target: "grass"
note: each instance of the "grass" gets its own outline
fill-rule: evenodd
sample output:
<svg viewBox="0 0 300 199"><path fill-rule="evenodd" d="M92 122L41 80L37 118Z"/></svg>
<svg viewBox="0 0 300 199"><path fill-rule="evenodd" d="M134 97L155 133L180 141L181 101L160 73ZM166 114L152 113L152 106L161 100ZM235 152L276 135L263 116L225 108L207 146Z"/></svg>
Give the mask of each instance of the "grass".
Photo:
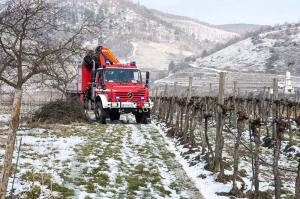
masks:
<svg viewBox="0 0 300 199"><path fill-rule="evenodd" d="M74 190L72 189L70 189L61 185L57 183L53 183L52 186L52 190L60 193L63 197L63 198L67 198L73 196L74 196Z"/></svg>
<svg viewBox="0 0 300 199"><path fill-rule="evenodd" d="M145 178L142 178L138 176L128 176L126 177L125 178L128 186L127 188L127 192L129 196L134 196L136 195L136 191L140 190L139 189L139 188L144 187L146 188L147 187L146 180Z"/></svg>
<svg viewBox="0 0 300 199"><path fill-rule="evenodd" d="M51 185L52 180L52 176L50 174L40 173L36 173L33 171L29 171L25 173L21 176L22 181L23 180L33 182L39 182L43 185L47 185L47 187L50 187Z"/></svg>
<svg viewBox="0 0 300 199"><path fill-rule="evenodd" d="M70 173L68 172L63 171L59 173L59 176L65 181L71 182L73 180L69 177Z"/></svg>
<svg viewBox="0 0 300 199"><path fill-rule="evenodd" d="M169 188L176 191L176 193L179 193L181 189L181 188L176 182L172 182L169 186Z"/></svg>
<svg viewBox="0 0 300 199"><path fill-rule="evenodd" d="M41 188L38 186L33 186L30 190L26 192L26 198L31 199L38 199L40 197L41 193Z"/></svg>
<svg viewBox="0 0 300 199"><path fill-rule="evenodd" d="M94 181L91 179L89 179L86 183L85 187L87 192L90 193L95 193L96 191L95 190Z"/></svg>
<svg viewBox="0 0 300 199"><path fill-rule="evenodd" d="M86 185L86 181L82 178L80 178L78 177L74 179L73 182L76 186L81 186Z"/></svg>
<svg viewBox="0 0 300 199"><path fill-rule="evenodd" d="M101 186L104 187L105 187L109 184L110 180L108 175L106 174L101 173L101 174L98 175L96 179L96 183Z"/></svg>
<svg viewBox="0 0 300 199"><path fill-rule="evenodd" d="M156 189L158 189L160 193L160 196L164 197L169 196L170 196L171 192L167 190L164 190L166 189L162 186L160 186Z"/></svg>

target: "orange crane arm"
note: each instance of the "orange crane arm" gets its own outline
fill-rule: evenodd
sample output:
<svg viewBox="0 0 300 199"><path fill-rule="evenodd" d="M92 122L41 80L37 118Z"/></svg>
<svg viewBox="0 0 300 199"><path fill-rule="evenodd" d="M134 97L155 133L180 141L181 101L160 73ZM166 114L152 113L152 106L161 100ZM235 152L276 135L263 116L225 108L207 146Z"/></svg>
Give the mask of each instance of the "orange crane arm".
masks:
<svg viewBox="0 0 300 199"><path fill-rule="evenodd" d="M109 48L103 48L102 46L100 56L100 60L101 64L106 64L106 60L110 60L108 61L112 64L120 64L120 61L118 59L112 52Z"/></svg>

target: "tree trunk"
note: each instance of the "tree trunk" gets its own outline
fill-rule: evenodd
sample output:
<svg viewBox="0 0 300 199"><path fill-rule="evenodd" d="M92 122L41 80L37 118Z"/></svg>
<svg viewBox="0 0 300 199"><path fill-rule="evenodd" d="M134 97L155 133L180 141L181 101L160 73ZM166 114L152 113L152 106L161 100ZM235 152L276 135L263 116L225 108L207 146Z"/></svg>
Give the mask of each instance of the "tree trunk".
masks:
<svg viewBox="0 0 300 199"><path fill-rule="evenodd" d="M1 175L0 194L0 199L5 199L8 185L8 183L12 168L12 162L15 143L17 130L18 130L20 117L21 104L22 96L22 90L20 89L15 89L14 99L12 113L11 129L9 130L8 135L6 146L6 150L4 160L3 167Z"/></svg>

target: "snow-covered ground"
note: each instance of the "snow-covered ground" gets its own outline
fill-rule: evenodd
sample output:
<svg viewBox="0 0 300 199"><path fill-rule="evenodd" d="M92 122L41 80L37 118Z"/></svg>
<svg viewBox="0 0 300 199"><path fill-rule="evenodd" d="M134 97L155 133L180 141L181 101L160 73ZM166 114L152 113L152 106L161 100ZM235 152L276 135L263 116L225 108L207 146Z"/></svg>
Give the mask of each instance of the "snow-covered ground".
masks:
<svg viewBox="0 0 300 199"><path fill-rule="evenodd" d="M205 169L206 163L201 152L201 148L190 148L181 144L178 140L167 137L166 133L168 129L165 125L154 120L150 125L135 125L134 117L130 115L121 116L121 122L112 122L105 125L100 125L96 123L89 124L56 125L52 126L46 125L36 128L21 128L19 132L13 161L15 165L21 138L22 142L18 167L13 171L16 175L14 186L14 194L26 198L39 191L39 198L47 198L51 196L63 198L77 198L81 199L94 198L166 198L225 199L230 197L217 195L221 192L228 193L232 186L231 182L224 183L216 182L217 175ZM286 147L288 142L284 141L282 145L282 152L279 163L280 167L296 170L297 164L295 157L300 151L300 147L296 145L290 149ZM240 158L240 169L244 171L244 176L240 177L244 182L244 188L249 191L252 186L252 172L250 154L241 147L241 152L245 155ZM268 165L261 165L260 187L262 191L274 190L272 172ZM282 176L283 188L288 195L294 191L295 173L286 171ZM228 163L232 161L233 136L225 132L225 143L224 157ZM272 149L262 148L262 156L266 162L272 163ZM4 135L8 128L7 117L2 116L0 122L0 135ZM248 133L244 132L242 142L250 147ZM214 137L214 124L211 122L209 133ZM230 167L224 171L226 175L232 175L233 171ZM0 160L4 155L4 146L0 146ZM11 177L8 191L11 191L13 178ZM295 136L294 141L299 143L299 139ZM239 180L238 186L243 186Z"/></svg>
<svg viewBox="0 0 300 199"><path fill-rule="evenodd" d="M18 167L15 171L16 175L14 186L14 194L24 198L29 197L33 194L40 191L39 198L47 198L51 196L63 198L148 198L202 198L201 193L185 173L180 164L174 160L175 155L167 150L164 138L154 124L146 125L136 125L132 116L122 117L123 122L109 123L108 125L90 124L57 125L53 126L42 126L38 128L19 130L13 163L16 164L17 150L22 137L22 142ZM8 128L7 123L1 123L0 134L4 134ZM0 147L0 157L2 160L4 153L4 146ZM13 178L10 178L9 191L11 190Z"/></svg>
<svg viewBox="0 0 300 199"><path fill-rule="evenodd" d="M6 123L10 120L11 116L10 114L0 114L0 123Z"/></svg>
<svg viewBox="0 0 300 199"><path fill-rule="evenodd" d="M143 41L140 41L136 42L132 42L135 47L133 54L130 59L132 60L136 60L139 67L144 68L151 68L161 70L167 70L170 63L172 61L178 62L185 58L185 57L193 55L193 52L187 51L185 51L178 46L178 45L166 42L159 42L161 43L155 42Z"/></svg>
<svg viewBox="0 0 300 199"><path fill-rule="evenodd" d="M186 148L182 145L177 145L175 140L170 138L166 136L166 131L167 129L165 125L159 124L156 128L157 130L164 139L167 145L167 149L171 152L175 154L175 160L179 162L189 177L200 191L206 199L224 199L229 197L218 196L216 193L219 192L229 192L231 188L229 184L225 184L216 182L215 181L216 176L210 172L204 169L205 163L203 162L199 162L193 166L190 165L190 160L192 160L201 154L200 150L196 148L194 150L197 152L190 154L188 158L184 158L182 155L191 149ZM201 174L207 176L206 178L200 178Z"/></svg>
<svg viewBox="0 0 300 199"><path fill-rule="evenodd" d="M204 160L205 154L200 153L202 150L199 143L198 144L199 148L190 148L183 144L177 139L167 137L166 132L168 129L164 123L156 123L158 132L163 136L169 151L175 154L175 159L180 163L187 174L201 192L205 198L213 199L230 198L226 196L220 196L220 194L229 193L232 187L232 182L230 181L223 183L216 182L217 176L218 175L206 170L204 166L208 163ZM298 136L294 134L293 141L294 145L290 145L288 135L285 136L285 141L282 141L281 151L279 163L282 185L282 198L292 198L295 190L295 185L297 173L298 159L300 152L300 140ZM239 188L243 187L245 193L250 190L254 190L252 176L251 152L247 150L255 147L250 142L249 132L245 131L242 137L240 151L240 156L239 171L242 173L237 183L238 183ZM272 172L273 156L273 149L262 146L260 155L264 161L260 163L260 191L272 193L274 190L274 177ZM225 139L225 145L223 155L224 160L228 163L229 167L225 169L225 175L232 176L233 174L233 152L235 138L232 134L236 133L236 129L230 129L232 133L227 132L223 132ZM213 121L209 126L209 135L214 149L215 124ZM197 127L199 131L196 132L196 139L201 139L200 136L201 127ZM263 136L261 138L261 143L264 143ZM263 127L260 132L264 132ZM248 149L245 148L246 145Z"/></svg>

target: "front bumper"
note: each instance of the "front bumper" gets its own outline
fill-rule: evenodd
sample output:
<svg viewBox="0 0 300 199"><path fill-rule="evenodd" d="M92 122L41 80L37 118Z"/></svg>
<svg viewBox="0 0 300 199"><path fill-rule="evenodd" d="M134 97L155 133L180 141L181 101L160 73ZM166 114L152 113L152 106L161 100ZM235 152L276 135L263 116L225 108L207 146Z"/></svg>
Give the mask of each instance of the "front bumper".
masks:
<svg viewBox="0 0 300 199"><path fill-rule="evenodd" d="M108 106L103 108L118 109L139 109L137 108L146 109L152 109L153 105L153 102L145 102L142 107L137 105L139 104L136 102L108 102L107 105Z"/></svg>

